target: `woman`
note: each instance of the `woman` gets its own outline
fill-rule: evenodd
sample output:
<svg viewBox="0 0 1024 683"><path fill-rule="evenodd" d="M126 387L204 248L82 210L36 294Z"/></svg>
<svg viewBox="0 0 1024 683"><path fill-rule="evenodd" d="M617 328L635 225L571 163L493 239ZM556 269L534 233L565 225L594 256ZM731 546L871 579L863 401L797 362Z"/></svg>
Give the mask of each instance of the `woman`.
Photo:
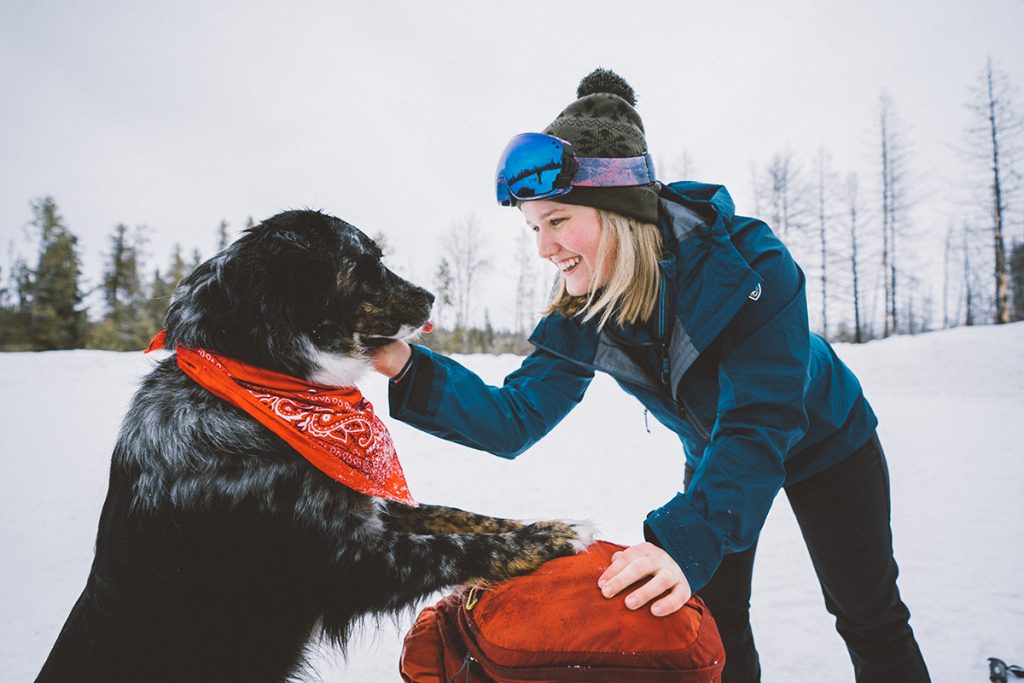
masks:
<svg viewBox="0 0 1024 683"><path fill-rule="evenodd" d="M736 216L725 188L688 182L665 186L655 181L632 88L615 73L599 69L581 81L577 97L543 132L513 137L499 163L498 200L518 207L536 235L539 257L552 261L562 273L549 308L530 339L536 349L501 387L489 386L452 359L398 341L378 352L374 366L390 378L390 415L444 438L511 459L547 433L580 401L595 371L606 371L681 439L686 454L685 491L649 514L644 523L645 542L620 553L598 583L607 598L643 578L645 582L625 598L630 610L650 603L654 615L670 615L698 591L716 617L728 653L724 681L759 681L760 669L749 623L751 576L757 538L776 494L784 488L800 524L829 609L850 652L859 681L925 681L929 678L896 586L897 569L892 552L887 468L875 431L877 421L857 381L822 338L809 333L803 275L785 247L762 221Z"/></svg>

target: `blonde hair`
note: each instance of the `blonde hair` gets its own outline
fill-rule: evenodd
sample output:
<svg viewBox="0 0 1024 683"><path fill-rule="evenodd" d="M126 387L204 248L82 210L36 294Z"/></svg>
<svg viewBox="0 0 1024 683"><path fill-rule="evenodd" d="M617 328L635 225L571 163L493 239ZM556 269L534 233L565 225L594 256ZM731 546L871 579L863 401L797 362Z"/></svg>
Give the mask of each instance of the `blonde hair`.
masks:
<svg viewBox="0 0 1024 683"><path fill-rule="evenodd" d="M598 288L592 283L585 295L573 296L567 292L564 278L560 277L544 314L559 313L566 317L581 316L585 322L597 317L599 330L613 317L619 326L648 320L653 313L658 294L659 274L658 262L661 256L662 243L659 229L653 224L641 222L633 218L598 208L601 233L598 249L599 257L594 272L594 279L602 272L608 272L607 282Z"/></svg>

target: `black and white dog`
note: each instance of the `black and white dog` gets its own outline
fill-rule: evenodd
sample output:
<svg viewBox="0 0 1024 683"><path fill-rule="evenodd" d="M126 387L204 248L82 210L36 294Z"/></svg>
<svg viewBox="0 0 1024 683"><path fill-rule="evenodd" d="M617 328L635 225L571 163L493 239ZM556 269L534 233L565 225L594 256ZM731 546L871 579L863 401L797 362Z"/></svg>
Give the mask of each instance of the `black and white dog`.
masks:
<svg viewBox="0 0 1024 683"><path fill-rule="evenodd" d="M247 681L280 681L301 674L307 643L321 632L343 646L355 620L364 615L394 614L440 588L477 579L497 581L531 570L547 559L581 550L588 542L577 527L561 522L520 523L434 506L410 507L358 493L323 474L246 413L213 395L185 376L172 357L162 361L143 381L124 420L113 455L109 488L100 519L94 562L86 585L39 675L38 681ZM374 242L345 221L314 211L289 211L266 220L184 278L168 310L166 347L204 348L258 367L331 386L351 386L368 366L368 349L414 332L427 321L433 296L388 271Z"/></svg>

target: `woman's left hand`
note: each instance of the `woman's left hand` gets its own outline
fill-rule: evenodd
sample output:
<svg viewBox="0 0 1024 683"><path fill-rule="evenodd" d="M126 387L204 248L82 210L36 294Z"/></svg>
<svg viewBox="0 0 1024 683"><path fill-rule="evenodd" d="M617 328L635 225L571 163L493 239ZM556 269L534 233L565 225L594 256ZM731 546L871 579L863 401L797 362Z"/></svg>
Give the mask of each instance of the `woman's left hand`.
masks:
<svg viewBox="0 0 1024 683"><path fill-rule="evenodd" d="M635 610L668 592L651 606L653 616L664 617L677 611L691 598L691 590L687 580L677 563L662 549L648 542L644 542L613 554L611 564L597 581L604 597L611 598L632 584L646 577L652 578L626 597L625 602L627 608Z"/></svg>

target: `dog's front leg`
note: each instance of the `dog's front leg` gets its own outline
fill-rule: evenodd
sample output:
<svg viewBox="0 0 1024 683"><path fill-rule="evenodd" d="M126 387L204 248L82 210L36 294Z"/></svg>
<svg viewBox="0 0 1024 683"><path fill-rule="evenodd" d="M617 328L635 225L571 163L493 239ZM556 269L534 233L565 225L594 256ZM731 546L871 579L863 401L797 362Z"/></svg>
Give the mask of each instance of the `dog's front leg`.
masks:
<svg viewBox="0 0 1024 683"><path fill-rule="evenodd" d="M591 540L589 529L560 522L545 521L526 525L516 530L497 534L468 533L444 535L412 534L382 529L368 545L342 550L355 576L361 576L359 592L349 596L351 614L395 610L411 605L435 591L456 585L480 581L497 582L531 571L549 559L578 552L586 547Z"/></svg>
<svg viewBox="0 0 1024 683"><path fill-rule="evenodd" d="M388 530L418 534L454 534L475 533L498 534L514 531L522 528L525 523L520 521L487 516L449 507L429 505L414 507L391 501L384 501L382 508L382 520Z"/></svg>

